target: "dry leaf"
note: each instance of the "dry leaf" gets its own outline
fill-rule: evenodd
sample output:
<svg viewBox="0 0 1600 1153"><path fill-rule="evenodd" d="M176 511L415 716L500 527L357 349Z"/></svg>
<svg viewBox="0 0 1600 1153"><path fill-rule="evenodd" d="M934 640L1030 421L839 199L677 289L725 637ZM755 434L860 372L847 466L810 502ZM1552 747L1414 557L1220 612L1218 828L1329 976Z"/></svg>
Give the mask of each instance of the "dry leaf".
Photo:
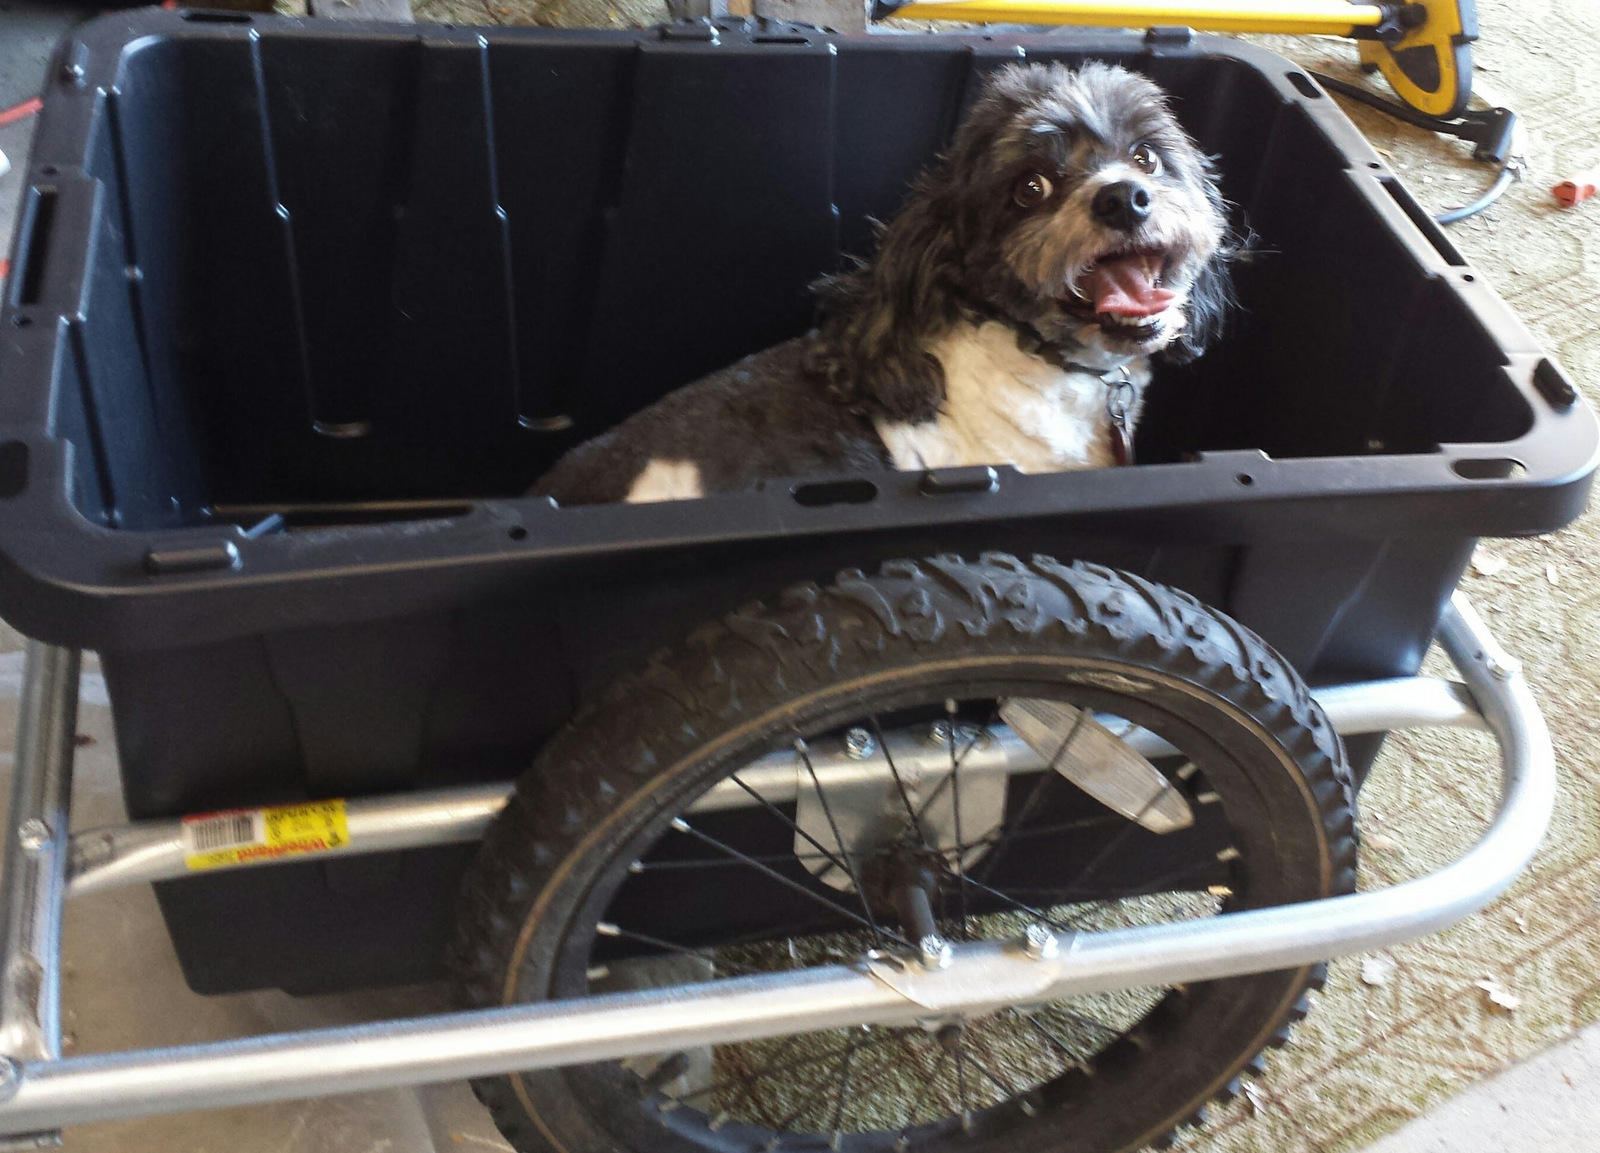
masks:
<svg viewBox="0 0 1600 1153"><path fill-rule="evenodd" d="M1364 839L1365 845L1374 850L1384 852L1391 852L1398 849L1399 843L1393 838L1381 832L1368 834Z"/></svg>
<svg viewBox="0 0 1600 1153"><path fill-rule="evenodd" d="M1375 987L1386 984L1395 967L1391 958L1378 954L1362 958L1360 977L1363 983Z"/></svg>
<svg viewBox="0 0 1600 1153"><path fill-rule="evenodd" d="M1483 990L1489 1003L1494 1009L1508 1013L1514 1012L1520 1006L1520 998L1493 978L1487 978L1474 982L1474 986Z"/></svg>
<svg viewBox="0 0 1600 1153"><path fill-rule="evenodd" d="M1252 1083L1247 1081L1242 1084L1243 1093L1250 1105L1253 1116L1266 1112L1267 1108L1266 1096Z"/></svg>
<svg viewBox="0 0 1600 1153"><path fill-rule="evenodd" d="M1552 586L1560 585L1560 572L1554 564L1546 564L1546 575L1549 582Z"/></svg>
<svg viewBox="0 0 1600 1153"><path fill-rule="evenodd" d="M1479 552L1474 555L1471 564L1471 568L1476 575L1484 577L1493 577L1506 569L1509 562L1501 557L1486 553Z"/></svg>

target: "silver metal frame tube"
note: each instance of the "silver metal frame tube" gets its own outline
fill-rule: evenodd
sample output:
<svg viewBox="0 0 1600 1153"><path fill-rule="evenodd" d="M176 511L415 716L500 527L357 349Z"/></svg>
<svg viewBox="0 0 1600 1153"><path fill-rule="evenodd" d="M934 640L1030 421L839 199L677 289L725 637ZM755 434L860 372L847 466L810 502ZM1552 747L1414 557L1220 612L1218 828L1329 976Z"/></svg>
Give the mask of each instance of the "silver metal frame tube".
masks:
<svg viewBox="0 0 1600 1153"><path fill-rule="evenodd" d="M1555 796L1555 769L1548 731L1519 672L1459 594L1444 617L1440 637L1503 751L1503 803L1483 838L1456 862L1426 877L1380 891L1184 923L1082 934L1036 960L1024 949L993 942L957 946L949 968L885 977L875 965L837 966L551 1003L166 1049L54 1060L26 1066L0 1097L0 1131L18 1133L98 1120L340 1093L547 1067L862 1023L891 1024L1114 989L1181 982L1277 969L1402 942L1446 926L1485 905L1510 885L1532 856L1549 822Z"/></svg>
<svg viewBox="0 0 1600 1153"><path fill-rule="evenodd" d="M318 855L349 855L479 840L510 794L510 784L493 784L347 801L348 844ZM1423 725L1483 727L1483 721L1462 684L1415 676L1322 689L1314 693L1339 733L1349 735ZM119 886L170 879L188 874L179 819L173 819L86 830L73 837L67 896L74 897ZM963 776L970 778L989 773L1033 772L1046 767L1033 750L1006 727L997 725L991 744L971 751L963 760ZM780 751L741 771L740 780L774 804L795 800L797 777L794 754ZM939 772L947 768L949 751L908 735L890 734L896 763L906 772L923 763L924 771ZM881 760L855 760L817 746L812 753L816 769L830 784L849 785L851 774L881 774ZM693 806L699 812L745 807L755 803L744 789L727 780L714 787ZM1124 739L1146 757L1175 751L1154 734L1138 728ZM304 856L259 857L224 868L259 868L305 860Z"/></svg>
<svg viewBox="0 0 1600 1153"><path fill-rule="evenodd" d="M350 855L478 840L505 803L511 787L503 783L371 798L347 802L346 819L350 844L318 854L319 859L330 854ZM183 876L188 872L179 818L87 830L73 836L66 896L74 897L115 887ZM235 867L258 867L306 860L304 856L274 858Z"/></svg>
<svg viewBox="0 0 1600 1153"><path fill-rule="evenodd" d="M0 898L0 946L5 966L0 971L0 1057L23 1061L49 1060L60 1057L59 962L61 912L69 848L71 765L75 738L80 657L78 651L29 641L26 648L24 682L18 721L9 817L5 837L5 870Z"/></svg>

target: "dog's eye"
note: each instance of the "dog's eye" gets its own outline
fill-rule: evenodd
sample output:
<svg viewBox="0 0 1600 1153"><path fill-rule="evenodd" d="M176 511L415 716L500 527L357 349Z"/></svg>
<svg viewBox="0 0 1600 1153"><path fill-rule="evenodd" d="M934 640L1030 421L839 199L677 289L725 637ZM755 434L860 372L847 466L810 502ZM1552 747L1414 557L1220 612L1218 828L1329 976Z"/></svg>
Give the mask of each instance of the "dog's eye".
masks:
<svg viewBox="0 0 1600 1153"><path fill-rule="evenodd" d="M1152 145L1145 141L1139 141L1130 151L1130 158L1135 166L1149 176L1158 176L1162 170L1161 158Z"/></svg>
<svg viewBox="0 0 1600 1153"><path fill-rule="evenodd" d="M1019 181L1014 191L1014 201L1023 208L1033 208L1041 204L1053 194L1053 186L1050 180L1042 174L1034 173Z"/></svg>

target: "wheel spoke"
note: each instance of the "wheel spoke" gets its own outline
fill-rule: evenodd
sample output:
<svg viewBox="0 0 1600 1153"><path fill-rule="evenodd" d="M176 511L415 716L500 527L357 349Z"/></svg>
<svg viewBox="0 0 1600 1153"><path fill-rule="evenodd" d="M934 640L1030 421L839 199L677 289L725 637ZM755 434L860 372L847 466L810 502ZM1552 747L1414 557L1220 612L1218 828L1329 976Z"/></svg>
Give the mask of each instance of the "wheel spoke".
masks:
<svg viewBox="0 0 1600 1153"><path fill-rule="evenodd" d="M1139 823L1150 810L1162 794L1157 792L1138 813L1133 820L1127 821L1125 827L1109 840L1068 887L1074 889L1082 885L1105 861L1111 857L1134 832L1142 827Z"/></svg>
<svg viewBox="0 0 1600 1153"><path fill-rule="evenodd" d="M1113 1041L1118 1039L1123 1035L1122 1031L1098 1019L1085 1016L1060 1004L1053 1004L1045 1007L1044 1011L1054 1013L1069 1020L1074 1024L1098 1031Z"/></svg>
<svg viewBox="0 0 1600 1153"><path fill-rule="evenodd" d="M873 712L870 716L870 722L879 747L882 751L902 802L904 806L913 831L924 848L932 851L933 847L928 841L921 827L919 816L911 800L903 779L894 763L877 714Z"/></svg>
<svg viewBox="0 0 1600 1153"><path fill-rule="evenodd" d="M614 924L601 922L596 929L598 935L634 941L655 948L705 961L715 966L720 964L743 975L758 975L766 971L749 967L736 962L720 960L708 950L702 950L682 945L660 938L626 929Z"/></svg>
<svg viewBox="0 0 1600 1153"><path fill-rule="evenodd" d="M1071 1064L1084 1070L1087 1066L1086 1059L1081 1056L1054 1032L1033 1016L1026 1014L1018 1015L1040 1034L1064 1058ZM1104 1028L1113 1035L1113 1040L1122 1035L1106 1026Z"/></svg>
<svg viewBox="0 0 1600 1153"><path fill-rule="evenodd" d="M1008 1100L1018 1095L1016 1088L1005 1079L997 1074L974 1053L968 1058L977 1069L981 1073L1000 1090L1004 1099Z"/></svg>
<svg viewBox="0 0 1600 1153"><path fill-rule="evenodd" d="M671 825L675 830L689 835L730 856L743 862L762 874L790 889L799 893L832 912L849 920L880 936L887 936L899 944L911 947L909 942L902 937L880 927L849 909L823 896L715 838L694 828L681 818L676 818Z"/></svg>
<svg viewBox="0 0 1600 1153"><path fill-rule="evenodd" d="M1019 836L1026 823L1053 780L1059 779L1058 774L1047 770L1034 784L1015 820L1007 825L1003 833L990 841L992 846L978 866L983 878L991 876L1000 859Z"/></svg>
<svg viewBox="0 0 1600 1153"><path fill-rule="evenodd" d="M821 854L821 858L846 871L850 871L849 865L841 861L826 848L778 808L735 774L731 780L800 837L804 839ZM791 854L795 858L803 860L813 860L818 859L809 855ZM840 851L844 852L842 841L838 841ZM807 756L806 760L809 769L810 762Z"/></svg>
<svg viewBox="0 0 1600 1153"><path fill-rule="evenodd" d="M1073 931L1049 910L1062 905L1105 905L1127 921L1124 899L1152 895L1216 866L1210 858L1190 862L1111 899L1093 881L1114 855L1126 849L1145 812L1130 820L1116 812L1033 825L1051 806L1056 772L1041 773L1012 819L990 835L967 842L961 768L993 724L986 724L958 749L959 703L947 698L943 710L949 729L949 772L918 806L897 766L876 713L867 720L882 749L899 801L923 847L937 854L956 883L940 891L941 914L956 940L973 939L973 895L982 894L978 909L997 909L996 902L1061 932ZM900 1148L914 1126L952 1114L971 1132L974 1112L996 1098L1009 1101L1027 1093L1036 1073L1015 1082L1016 1075L980 1035L949 1027L925 1055L913 1039L921 1029L905 1029L847 1038L808 1055L795 1047L802 1035L787 1038L751 1071L735 1073L677 1099L673 1103L714 1102L720 1110L710 1127L717 1130L733 1110L774 1131L766 1149L775 1153L801 1118L807 1131L817 1128L834 1151L840 1150L846 1131L860 1125L858 1103L898 1068L909 1074ZM909 948L906 937L878 919L865 896L860 862L847 846L836 796L831 798L803 737L793 743L816 795L833 842L831 847L735 774L730 779L797 838L794 853L750 854L678 817L671 826L713 851L713 857L640 862L633 871L683 871L744 866L797 893L871 938L845 933L844 942L890 941ZM1001 886L987 883L1010 852L1024 841L1117 825L1066 885ZM1015 1013L1027 1025L1007 1026L1006 1037L1036 1033L1063 1064L1040 1054L1046 1068L1079 1067L1123 1033L1113 1025L1057 1004L1031 1014ZM766 972L774 968L759 946L762 941L781 949L786 931L766 929L748 939L756 966L722 959L710 948L694 948L609 924L600 930L656 949L707 961L730 973ZM811 870L824 863L848 875L860 908L789 874L796 863ZM948 787L955 846L932 846L922 824ZM875 1059L863 1065L857 1057L897 1045L905 1059ZM1081 730L1085 709L1057 749L1058 759ZM969 872L967 855L986 847L985 860ZM824 929L816 944L828 945L837 929ZM800 965L792 934L787 956Z"/></svg>
<svg viewBox="0 0 1600 1153"><path fill-rule="evenodd" d="M795 750L800 754L818 795L819 800L839 851L844 856L844 865L872 932L881 942L884 932L877 924L856 869L834 816L804 740L797 737L794 743Z"/></svg>
<svg viewBox="0 0 1600 1153"><path fill-rule="evenodd" d="M1059 923L1043 910L1018 900L1009 893L990 886L969 876L961 877L965 884L1005 901L1021 912L1027 913L1053 928L1065 932L1071 931L1070 927Z"/></svg>
<svg viewBox="0 0 1600 1153"><path fill-rule="evenodd" d="M827 1087L827 1081L822 1081L805 1095L792 1111L772 1128L780 1134L789 1130L791 1125L805 1112ZM857 1044L853 1042L841 1053L835 1053L841 1060L841 1067L852 1057Z"/></svg>
<svg viewBox="0 0 1600 1153"><path fill-rule="evenodd" d="M958 768L999 719L999 707L997 703L991 710L988 720L980 726L954 763L953 768ZM940 781L923 804L917 815L918 822L927 813L943 792L952 782L953 773ZM952 730L950 736L952 752L954 751L955 733L952 721Z"/></svg>
<svg viewBox="0 0 1600 1153"><path fill-rule="evenodd" d="M1118 814L1109 812L1100 815L1037 826L1029 829L1017 831L1008 839L1018 841L1082 830L1115 825L1120 827L1127 819ZM987 845L995 845L1008 838L1003 835L971 842L969 849Z"/></svg>
<svg viewBox="0 0 1600 1153"><path fill-rule="evenodd" d="M966 851L998 845L1006 841L1025 840L1123 823L1125 819L1113 812L1100 816L1083 818L999 834L966 842ZM647 859L636 863L631 871L641 873L744 866L747 861L735 858L652 861ZM844 870L844 863L825 849L815 853L747 854L749 860L771 865L777 865L796 860L809 863L824 862L834 864ZM793 828L793 823L779 810L777 815ZM955 849L945 849L938 854L948 858ZM984 864L994 856L992 849Z"/></svg>
<svg viewBox="0 0 1600 1153"><path fill-rule="evenodd" d="M1108 898L1101 892L1099 900L1116 900L1149 896L1168 891L1175 882L1193 874L1214 868L1216 864L1214 860L1207 859L1194 862L1165 874L1137 888ZM1070 887L1013 887L1008 892L1018 894L1029 894L1067 898L1078 893L1093 900L1093 891ZM994 889L989 891L1005 896ZM1067 903L1063 900L1055 903Z"/></svg>
<svg viewBox="0 0 1600 1153"><path fill-rule="evenodd" d="M733 868L745 866L745 861L729 858L701 859L656 861L645 860L636 863L629 871L636 873L683 871L693 869ZM780 854L750 854L750 860L770 865L784 864L790 861L839 863L828 853L805 854L788 852Z"/></svg>
<svg viewBox="0 0 1600 1153"><path fill-rule="evenodd" d="M1073 724L1048 763L1046 769L1030 793L1017 817L997 843L988 853L982 864L984 878L988 878L1011 845L1017 838L1036 804L1040 802L1050 783L1061 778L1054 768L1080 730L1089 714L1088 708L1081 708L1075 718Z"/></svg>
<svg viewBox="0 0 1600 1153"><path fill-rule="evenodd" d="M715 948L725 950L787 938L791 940L798 938L803 939L816 934L815 926L804 921L774 927L770 926L744 933L731 939L715 941ZM830 947L830 954L838 960L851 960L858 956L861 950ZM824 937L833 934L823 933Z"/></svg>
<svg viewBox="0 0 1600 1153"><path fill-rule="evenodd" d="M970 1127L970 1108L968 1082L966 1068L967 1060L964 1037L958 1037L955 1044L955 1052L958 1090L960 1101L960 1115L964 1129Z"/></svg>
<svg viewBox="0 0 1600 1153"><path fill-rule="evenodd" d="M965 880L965 868L964 857L966 850L962 827L961 804L961 792L959 784L959 769L966 752L959 757L956 752L957 704L954 699L947 699L945 703L949 733L948 745L951 763L950 777L955 842L954 868L958 881ZM958 884L957 892L959 916L960 936L963 941L970 940L966 888L965 884ZM979 734L975 734L967 751L977 744L983 729Z"/></svg>
<svg viewBox="0 0 1600 1153"><path fill-rule="evenodd" d="M840 1055L843 1049L831 1049L826 1052L797 1059L791 1059L792 1050L804 1034L796 1034L783 1039L778 1054L754 1071L719 1081L685 1095L678 1100L686 1102L724 1092L737 1091L737 1095L731 1103L735 1105L746 1099L750 1091L760 1081L776 1072L788 1073L828 1061ZM859 1052L878 1048L899 1040L905 1031L897 1029L885 1032L866 1041L854 1042L854 1048Z"/></svg>
<svg viewBox="0 0 1600 1153"><path fill-rule="evenodd" d="M841 1131L844 1115L850 1092L850 1080L852 1061L860 1046L853 1044L847 1051L844 1058L831 1126L833 1136L830 1143L835 1150L839 1149Z"/></svg>
<svg viewBox="0 0 1600 1153"><path fill-rule="evenodd" d="M947 1051L941 1050L931 1070L928 1070L912 1046L907 1042L904 1047L918 1067L927 1071L922 1089L913 1100L907 1114L907 1120L904 1128L909 1130L916 1122L916 1117L922 1104L929 1101L936 1095L939 1082L939 1076L950 1056Z"/></svg>

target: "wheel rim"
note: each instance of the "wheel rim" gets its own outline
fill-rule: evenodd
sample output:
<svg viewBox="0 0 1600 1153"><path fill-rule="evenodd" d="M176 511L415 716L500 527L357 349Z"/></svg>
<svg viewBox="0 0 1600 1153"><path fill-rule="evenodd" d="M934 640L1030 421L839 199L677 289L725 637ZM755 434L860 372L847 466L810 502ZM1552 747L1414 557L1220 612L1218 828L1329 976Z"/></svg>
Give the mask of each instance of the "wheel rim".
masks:
<svg viewBox="0 0 1600 1153"><path fill-rule="evenodd" d="M927 845L912 791L892 767L888 775L905 811L905 833L891 850L869 854L841 851L840 809L830 806L827 836L810 830L809 849L851 877L844 893L817 882L815 864L801 860L797 806L750 801L766 832L701 819L678 805L678 825L647 836L649 847L596 881L585 913L574 922L551 984L556 995L583 995L639 980L627 971L641 953L712 966L683 981L854 960L870 947L911 951L920 945L871 876L910 857L938 873L930 896L936 925L949 939L1014 938L1036 922L1064 932L1205 916L1254 903L1228 818L1228 788L1213 788L1211 766L1221 749L1161 710L1108 693L1036 684L999 686L995 695L949 699L925 685L919 705L895 699L842 720L837 715L770 736L733 771L715 774L699 792L724 779L738 782L753 753L801 739L796 768L826 797L827 777L807 762L806 750L864 728L889 761L893 734L906 725L954 724L947 781L957 843ZM1103 995L929 1028L855 1028L715 1048L707 1070L703 1053L668 1054L572 1072L578 1091L607 1116L621 1104L698 1145L728 1148L903 1148L942 1135L1001 1130L1084 1091L1108 1050L1145 1045L1144 1031L1173 992L1157 989ZM1161 763L1205 821L1198 821L1179 870L1145 871L1143 888L1085 900L1084 889L1111 883L1119 857L1147 855L1154 834L1092 801L1056 773L1012 777L1006 787L1004 822L975 860L963 820L961 770L976 741L995 728L995 702L1009 689L1111 711L1171 739L1184 755ZM662 930L660 921L639 922L639 909L671 906L659 879L670 875L680 889L694 883L723 892L758 881L764 894L814 909L832 924L789 926L769 920L759 941ZM1017 858L1077 843L1081 852L1063 856L1070 884L1019 885ZM1085 849L1087 830L1113 830Z"/></svg>

